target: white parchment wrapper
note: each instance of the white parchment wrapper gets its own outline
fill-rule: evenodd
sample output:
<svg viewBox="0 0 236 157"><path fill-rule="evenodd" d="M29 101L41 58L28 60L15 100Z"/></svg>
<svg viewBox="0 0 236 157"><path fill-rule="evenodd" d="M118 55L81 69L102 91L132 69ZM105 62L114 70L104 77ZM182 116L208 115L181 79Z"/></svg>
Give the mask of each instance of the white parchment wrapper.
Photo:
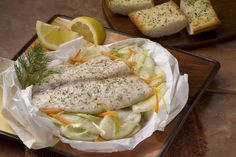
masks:
<svg viewBox="0 0 236 157"><path fill-rule="evenodd" d="M34 149L38 149L55 145L58 140L55 136L59 138L62 142L70 144L74 148L84 151L93 152L114 152L118 151L131 150L139 143L148 137L152 135L153 132L157 130L164 131L165 126L176 117L176 116L182 109L187 102L189 90L188 79L188 74L180 75L180 74L177 60L164 48L159 44L146 39L138 38L131 38L126 40L125 40L100 47L98 48L105 50L109 47L115 48L119 48L136 43L141 47L147 51L149 56L151 56L164 72L166 75L166 84L168 89L164 97L167 107L167 112L162 101L159 102L159 112L152 115L150 119L141 130L132 137L123 139L101 142L88 142L84 141L70 140L60 136L59 132L55 127L52 121L42 115L38 110L38 109L31 104L32 86L29 87L24 90L20 90L13 65L3 74L3 108L2 113L12 128L27 147ZM50 66L55 66L67 60L71 57L78 53L80 49L86 46L86 43L82 37L61 45L60 48L56 51L51 52L47 54L52 57L53 61Z"/></svg>

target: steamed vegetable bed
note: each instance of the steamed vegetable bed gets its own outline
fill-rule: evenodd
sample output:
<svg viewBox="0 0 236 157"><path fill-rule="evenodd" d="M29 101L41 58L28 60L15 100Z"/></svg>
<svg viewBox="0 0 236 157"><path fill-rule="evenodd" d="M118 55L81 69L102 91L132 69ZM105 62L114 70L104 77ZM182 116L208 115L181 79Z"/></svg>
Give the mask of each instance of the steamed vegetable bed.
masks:
<svg viewBox="0 0 236 157"><path fill-rule="evenodd" d="M144 119L144 113L149 112L158 112L159 105L159 101L163 100L164 103L164 96L167 89L165 82L165 74L160 68L148 54L147 51L137 46L139 45L134 44L120 49L110 49L105 51L101 51L97 46L93 46L83 49L75 56L68 61L69 63L74 64L81 64L93 58L101 56L105 56L113 60L121 60L125 62L132 70L134 75L138 76L142 80L149 85L153 92L152 96L129 107L118 110L112 111L104 104L97 102L96 101L97 105L101 105L105 110L105 112L94 115L90 114L67 112L61 110L55 109L41 109L41 112L45 113L59 128L61 135L69 139L87 141L98 141L119 139L128 137L132 136L140 130L145 123Z"/></svg>

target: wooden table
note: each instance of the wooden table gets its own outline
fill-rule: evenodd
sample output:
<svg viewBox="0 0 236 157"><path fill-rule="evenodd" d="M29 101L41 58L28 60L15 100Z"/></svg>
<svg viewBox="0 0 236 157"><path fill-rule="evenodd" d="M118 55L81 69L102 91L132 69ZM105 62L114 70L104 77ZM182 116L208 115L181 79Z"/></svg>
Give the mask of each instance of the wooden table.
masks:
<svg viewBox="0 0 236 157"><path fill-rule="evenodd" d="M64 14L70 16L88 15L99 19L104 25L108 27L102 12L101 4L101 0L54 0L41 1L21 0L10 1L6 0L0 0L0 7L1 12L0 17L0 57L12 58L17 52L32 36L35 32L35 23L37 19L45 21L54 14ZM207 137L208 147L208 151L204 157L218 157L222 156L227 157L235 157L236 155L235 147L236 143L236 96L232 94L205 93L201 100L196 107L201 120ZM218 60L221 64L221 69L211 86L211 88L223 88L236 90L236 39L231 40L226 42L214 44L191 51L196 54L209 57ZM0 139L0 157L11 156L17 156L19 157L24 156L24 146L12 142L4 139Z"/></svg>

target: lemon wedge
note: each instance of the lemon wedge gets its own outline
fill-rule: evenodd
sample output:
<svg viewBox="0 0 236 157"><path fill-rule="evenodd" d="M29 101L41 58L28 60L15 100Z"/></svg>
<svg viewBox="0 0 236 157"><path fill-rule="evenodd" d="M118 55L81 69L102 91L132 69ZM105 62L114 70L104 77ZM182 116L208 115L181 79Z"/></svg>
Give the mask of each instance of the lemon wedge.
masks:
<svg viewBox="0 0 236 157"><path fill-rule="evenodd" d="M42 44L47 48L52 50L56 50L60 45L64 43L74 39L78 37L78 34L75 32L69 30L63 29L58 26L52 25L39 21L37 21L36 24L36 31L39 39Z"/></svg>
<svg viewBox="0 0 236 157"><path fill-rule="evenodd" d="M78 33L79 35L84 36L84 39L95 44L100 45L98 44L103 44L104 41L106 36L104 27L103 26L100 22L93 18L85 16L80 17L76 18L71 21L71 30Z"/></svg>

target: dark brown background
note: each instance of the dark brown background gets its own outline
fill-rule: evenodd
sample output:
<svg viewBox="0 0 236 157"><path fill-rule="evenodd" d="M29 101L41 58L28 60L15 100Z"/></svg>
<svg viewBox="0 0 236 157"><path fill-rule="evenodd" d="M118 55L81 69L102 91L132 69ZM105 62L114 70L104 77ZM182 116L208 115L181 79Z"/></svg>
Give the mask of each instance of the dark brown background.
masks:
<svg viewBox="0 0 236 157"><path fill-rule="evenodd" d="M70 16L88 15L97 18L106 26L108 26L103 16L101 4L103 0L33 0L0 0L0 56L3 57L12 58L18 51L32 36L35 32L35 21L38 19L45 21L55 14L64 14ZM231 95L206 93L198 104L197 109L198 113L203 124L205 133L207 137L208 146L208 150L205 157L216 157L220 156L229 157L235 157L236 155L235 147L236 143L236 95ZM235 69L236 63L236 39L211 45L204 47L200 47L195 50L191 50L193 53L213 58L219 61L222 66L219 73L212 84L210 88L223 88L236 90L236 73ZM0 157L24 156L24 146L0 138Z"/></svg>

